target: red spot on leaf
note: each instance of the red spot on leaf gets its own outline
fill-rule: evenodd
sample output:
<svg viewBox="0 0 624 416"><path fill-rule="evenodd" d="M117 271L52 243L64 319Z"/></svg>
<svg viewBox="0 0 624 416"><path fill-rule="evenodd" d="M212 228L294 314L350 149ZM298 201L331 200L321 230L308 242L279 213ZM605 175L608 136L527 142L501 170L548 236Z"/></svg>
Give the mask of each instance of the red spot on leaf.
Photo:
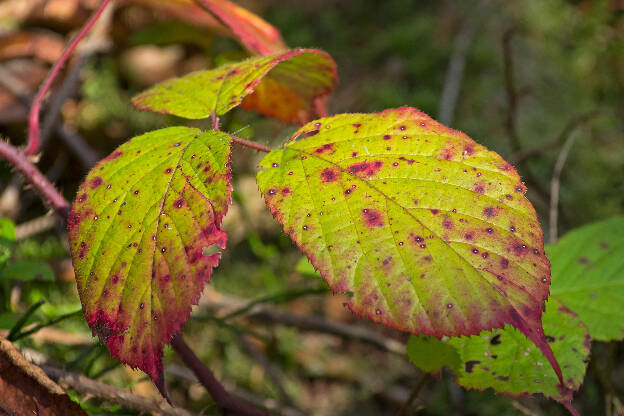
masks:
<svg viewBox="0 0 624 416"><path fill-rule="evenodd" d="M348 170L351 174L355 174L361 177L368 177L373 176L378 173L383 165L383 161L377 161L369 162L363 161L365 162L360 162L349 166Z"/></svg>
<svg viewBox="0 0 624 416"><path fill-rule="evenodd" d="M326 152L332 152L334 148L334 145L332 144L325 144L315 149L315 153L320 154L322 154Z"/></svg>
<svg viewBox="0 0 624 416"><path fill-rule="evenodd" d="M327 183L336 181L338 176L336 171L330 168L326 168L321 172L320 176L323 183Z"/></svg>
<svg viewBox="0 0 624 416"><path fill-rule="evenodd" d="M490 218L495 217L498 213L498 209L495 207L490 206L483 209L483 215L486 217Z"/></svg>
<svg viewBox="0 0 624 416"><path fill-rule="evenodd" d="M450 230L454 228L454 223L450 218L446 218L442 223L443 227L446 229Z"/></svg>
<svg viewBox="0 0 624 416"><path fill-rule="evenodd" d="M382 215L379 211L372 209L363 209L362 211L365 222L371 227L380 227L384 226L384 222L382 216Z"/></svg>
<svg viewBox="0 0 624 416"><path fill-rule="evenodd" d="M103 181L104 180L100 177L95 177L90 181L89 186L93 189L95 189L102 185Z"/></svg>

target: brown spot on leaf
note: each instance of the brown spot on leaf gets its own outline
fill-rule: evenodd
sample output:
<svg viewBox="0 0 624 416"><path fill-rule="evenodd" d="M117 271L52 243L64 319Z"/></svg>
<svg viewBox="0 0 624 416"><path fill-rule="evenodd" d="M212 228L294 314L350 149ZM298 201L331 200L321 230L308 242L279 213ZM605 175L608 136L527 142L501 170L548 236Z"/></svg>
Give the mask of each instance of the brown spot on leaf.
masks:
<svg viewBox="0 0 624 416"><path fill-rule="evenodd" d="M365 222L371 227L380 227L384 226L384 222L382 216L382 215L379 211L372 209L366 209L365 207L362 211Z"/></svg>
<svg viewBox="0 0 624 416"><path fill-rule="evenodd" d="M327 183L336 181L338 176L336 171L330 168L326 168L321 172L320 176L323 183Z"/></svg>
<svg viewBox="0 0 624 416"><path fill-rule="evenodd" d="M100 177L96 177L92 179L89 184L92 189L95 189L102 185L103 181L104 180Z"/></svg>

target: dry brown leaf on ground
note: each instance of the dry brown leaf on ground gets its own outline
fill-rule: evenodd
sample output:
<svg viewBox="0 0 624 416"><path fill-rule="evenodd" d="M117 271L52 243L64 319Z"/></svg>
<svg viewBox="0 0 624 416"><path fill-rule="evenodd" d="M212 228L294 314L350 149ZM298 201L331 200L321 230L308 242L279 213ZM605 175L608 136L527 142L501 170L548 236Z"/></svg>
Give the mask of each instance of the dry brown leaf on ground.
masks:
<svg viewBox="0 0 624 416"><path fill-rule="evenodd" d="M0 413L21 416L39 415L43 416L50 415L60 416L64 415L73 416L87 415L78 404L72 401L62 388L48 378L41 368L27 361L17 348L10 341L0 337Z"/></svg>

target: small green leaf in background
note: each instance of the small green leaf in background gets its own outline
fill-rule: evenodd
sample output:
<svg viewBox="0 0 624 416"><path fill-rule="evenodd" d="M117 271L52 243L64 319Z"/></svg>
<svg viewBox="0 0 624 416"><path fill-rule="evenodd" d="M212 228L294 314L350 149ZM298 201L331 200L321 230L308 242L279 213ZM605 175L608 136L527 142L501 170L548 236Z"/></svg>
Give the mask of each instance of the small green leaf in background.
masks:
<svg viewBox="0 0 624 416"><path fill-rule="evenodd" d="M133 367L138 367L148 374L163 393L162 360L163 348L182 328L214 268L218 265L221 253L215 247L225 248L227 235L219 228L231 200L230 137L224 133L184 127L172 127L147 133L129 140L94 167L78 190L69 219L69 237L78 290L86 320L93 330L108 347L112 355Z"/></svg>
<svg viewBox="0 0 624 416"><path fill-rule="evenodd" d="M549 263L544 253L542 232L534 208L524 195L526 189L516 171L497 154L476 143L466 135L446 127L414 108L404 107L373 114L343 114L317 120L304 125L282 147L267 154L260 164L257 178L259 187L271 212L279 221L287 235L297 244L335 292L354 292L345 305L351 310L378 323L415 334L442 336L471 335L509 323L519 329L541 348L555 370L560 371L542 331L541 318L550 283Z"/></svg>
<svg viewBox="0 0 624 416"><path fill-rule="evenodd" d="M552 278L551 295L562 301L566 306L579 315L580 319L586 324L593 339L602 341L619 340L624 339L624 216L611 219L576 229L568 233L555 244L546 248L551 264Z"/></svg>
<svg viewBox="0 0 624 416"><path fill-rule="evenodd" d="M10 259L11 255L11 249L15 241L15 227L14 223L10 220L6 218L0 218L0 275L1 277L2 266Z"/></svg>
<svg viewBox="0 0 624 416"><path fill-rule="evenodd" d="M9 264L5 267L3 274L3 278L7 279L23 281L46 281L50 282L55 280L54 274L49 264L44 262L26 261L17 261L17 262Z"/></svg>
<svg viewBox="0 0 624 416"><path fill-rule="evenodd" d="M408 341L407 350L407 354L410 362L423 371L429 373L437 373L445 366L456 372L458 371L461 363L460 357L456 348L448 343L433 337L422 335L418 336L412 335Z"/></svg>
<svg viewBox="0 0 624 416"><path fill-rule="evenodd" d="M314 267L306 257L302 257L297 263L295 267L295 271L301 275L308 276L321 277L320 274Z"/></svg>
<svg viewBox="0 0 624 416"><path fill-rule="evenodd" d="M483 389L492 388L497 391L517 395L541 393L564 404L569 404L573 394L582 384L591 347L591 341L587 329L576 314L569 310L559 300L549 298L543 318L545 335L554 353L562 368L566 388L561 387L557 377L540 351L522 334L510 326L485 332L471 337L451 338L449 344L454 346L460 354L462 364L459 369L457 383L467 388Z"/></svg>
<svg viewBox="0 0 624 416"><path fill-rule="evenodd" d="M244 108L255 110L262 114L274 117L286 122L296 122L310 120L314 114L314 100L328 95L333 89L337 80L335 63L325 52L311 49L296 49L290 51L221 66L211 70L195 72L182 77L163 82L134 97L131 102L138 108L193 119L207 118L213 114L222 115L241 104Z"/></svg>

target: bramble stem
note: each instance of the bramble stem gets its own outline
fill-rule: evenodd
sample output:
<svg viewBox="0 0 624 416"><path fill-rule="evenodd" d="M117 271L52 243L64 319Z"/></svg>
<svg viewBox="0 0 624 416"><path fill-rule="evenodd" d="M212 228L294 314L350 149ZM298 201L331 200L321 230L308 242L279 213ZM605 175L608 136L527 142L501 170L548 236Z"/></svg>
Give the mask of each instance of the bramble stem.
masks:
<svg viewBox="0 0 624 416"><path fill-rule="evenodd" d="M4 140L0 140L0 156L7 160L13 166L29 181L38 192L47 204L52 208L66 221L68 220L70 211L70 204L55 188L41 172L16 148Z"/></svg>
<svg viewBox="0 0 624 416"><path fill-rule="evenodd" d="M230 135L232 142L236 143L243 146L259 151L261 151L267 153L271 152L272 150L271 148L261 145L257 143L245 140L232 135Z"/></svg>
<svg viewBox="0 0 624 416"><path fill-rule="evenodd" d="M49 71L34 100L29 113L28 130L28 140L25 152L28 155L32 155L38 150L39 144L39 114L42 101L64 64L73 52L76 47L90 30L98 19L110 1L111 0L103 0L99 8L94 12L85 25L74 39L70 43L63 52L60 58Z"/></svg>
<svg viewBox="0 0 624 416"><path fill-rule="evenodd" d="M219 408L226 412L230 412L242 416L268 416L268 413L245 403L229 394L213 374L194 353L182 338L181 334L177 334L171 341L171 345L183 361L187 367L191 369L200 382L207 390Z"/></svg>

